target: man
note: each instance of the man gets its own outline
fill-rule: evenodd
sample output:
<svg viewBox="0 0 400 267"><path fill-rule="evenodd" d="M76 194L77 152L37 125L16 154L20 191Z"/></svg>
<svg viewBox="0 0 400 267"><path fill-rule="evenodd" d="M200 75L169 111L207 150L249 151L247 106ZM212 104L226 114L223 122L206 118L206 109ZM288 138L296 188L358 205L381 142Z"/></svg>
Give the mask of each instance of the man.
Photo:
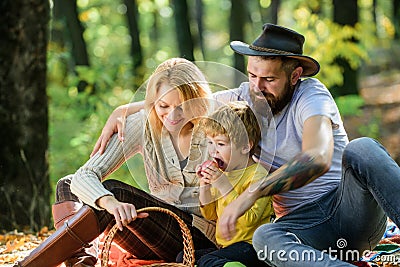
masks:
<svg viewBox="0 0 400 267"><path fill-rule="evenodd" d="M374 140L367 138L356 139L349 143L338 109L330 93L321 82L314 78L300 79L317 74L320 67L317 61L303 54L304 37L295 31L272 24L265 24L260 36L250 45L235 41L230 44L235 52L249 56L247 66L249 81L236 89L219 92L214 97L219 101L246 100L260 118L267 118L268 123L263 125L263 139L260 143L260 151L256 158L273 172L255 186L248 189L226 208L220 219L219 224L223 236L228 239L234 235L237 219L262 196L273 195L275 211L278 219L272 224L266 224L257 229L253 238L253 244L260 259L274 266L353 266L349 262L356 260L367 250L372 250L382 237L388 216L400 226L400 200L397 195L400 190L400 168L390 157L384 148ZM117 126L109 121L96 145L96 149L104 150L107 138ZM276 135L271 138L269 130L265 131L265 127L275 127ZM266 99L271 109L262 104ZM273 120L268 115L271 110Z"/></svg>

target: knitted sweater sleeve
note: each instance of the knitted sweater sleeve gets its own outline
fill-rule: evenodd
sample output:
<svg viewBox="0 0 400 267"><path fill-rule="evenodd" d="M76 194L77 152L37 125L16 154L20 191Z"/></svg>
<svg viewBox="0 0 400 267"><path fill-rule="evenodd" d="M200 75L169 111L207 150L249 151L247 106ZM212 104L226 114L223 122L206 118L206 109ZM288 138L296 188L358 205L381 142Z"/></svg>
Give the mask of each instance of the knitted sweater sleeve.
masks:
<svg viewBox="0 0 400 267"><path fill-rule="evenodd" d="M110 140L104 153L100 155L97 153L86 162L74 175L71 182L71 191L74 194L85 203L97 209L102 209L95 204L98 199L106 195L114 195L104 187L101 182L109 175L116 170L127 160L135 154L142 151L144 122L144 111L142 111L131 115L127 118L125 132L125 139L123 143L119 141L116 134L113 135Z"/></svg>

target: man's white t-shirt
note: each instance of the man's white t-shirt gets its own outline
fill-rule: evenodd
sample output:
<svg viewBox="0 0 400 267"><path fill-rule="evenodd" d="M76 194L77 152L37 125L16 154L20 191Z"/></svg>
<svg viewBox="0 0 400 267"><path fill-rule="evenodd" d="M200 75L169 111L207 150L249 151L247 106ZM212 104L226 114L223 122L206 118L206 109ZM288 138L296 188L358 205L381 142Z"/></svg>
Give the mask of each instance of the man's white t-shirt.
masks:
<svg viewBox="0 0 400 267"><path fill-rule="evenodd" d="M281 217L301 206L317 199L327 192L338 186L341 178L342 158L343 151L348 142L348 138L344 128L338 109L334 100L328 89L318 80L314 78L308 78L299 82L296 87L292 100L279 114L274 116L272 120L268 120L263 112L255 109L250 96L249 87L249 83L242 83L239 88L221 91L214 93L214 99L221 103L227 103L231 101L247 101L249 105L253 110L261 121L262 133L262 139L260 143L261 151L259 156L260 161L268 169L273 171L287 162L301 152L303 127L306 120L312 116L321 115L331 118L334 138L334 152L331 167L329 171L312 182L300 188L283 193L274 195L274 207L277 217Z"/></svg>

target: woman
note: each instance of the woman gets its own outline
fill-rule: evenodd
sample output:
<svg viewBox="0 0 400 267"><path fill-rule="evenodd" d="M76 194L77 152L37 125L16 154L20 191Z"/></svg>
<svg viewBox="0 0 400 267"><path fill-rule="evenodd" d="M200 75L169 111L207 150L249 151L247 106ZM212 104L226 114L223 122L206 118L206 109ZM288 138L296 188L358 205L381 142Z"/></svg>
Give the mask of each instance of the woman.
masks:
<svg viewBox="0 0 400 267"><path fill-rule="evenodd" d="M67 266L95 266L97 253L90 253L89 243L116 222L120 229L114 240L123 248L134 255L144 259L160 259L173 262L176 256L183 248L181 231L174 219L163 213L137 214L136 209L148 206L158 206L170 209L183 219L190 227L196 249L213 248L214 244L196 227L192 227L193 223L192 215L201 215L198 202L198 180L195 173L195 167L207 158L205 139L203 133L196 130L197 118L206 114L208 109L210 90L201 71L192 63L184 59L174 58L161 63L150 78L146 88L145 109L128 117L126 122L124 142L120 142L114 134L103 154L96 153L74 174L61 179L57 185L56 202L53 206L54 225L59 229L17 266L55 266L64 261ZM143 155L150 194L121 182L113 180L102 181L137 152ZM81 202L86 204L80 209Z"/></svg>

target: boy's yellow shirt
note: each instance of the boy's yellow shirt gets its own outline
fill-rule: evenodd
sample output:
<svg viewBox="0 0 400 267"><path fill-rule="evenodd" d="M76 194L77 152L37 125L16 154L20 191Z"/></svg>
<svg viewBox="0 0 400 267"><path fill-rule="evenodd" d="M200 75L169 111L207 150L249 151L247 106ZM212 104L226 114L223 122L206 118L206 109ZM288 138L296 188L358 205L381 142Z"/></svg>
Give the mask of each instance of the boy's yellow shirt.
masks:
<svg viewBox="0 0 400 267"><path fill-rule="evenodd" d="M221 197L220 192L215 188L211 188L211 193L216 201L203 206L201 209L202 214L206 219L218 221L225 207L234 200L255 181L265 177L268 173L266 169L261 165L256 163L243 169L226 172L224 172L234 188L225 197ZM259 198L251 208L242 216L238 219L236 231L236 235L230 240L223 239L220 234L218 222L216 228L216 242L223 247L225 247L243 240L251 244L254 231L261 225L270 222L274 212L273 213L272 196Z"/></svg>

